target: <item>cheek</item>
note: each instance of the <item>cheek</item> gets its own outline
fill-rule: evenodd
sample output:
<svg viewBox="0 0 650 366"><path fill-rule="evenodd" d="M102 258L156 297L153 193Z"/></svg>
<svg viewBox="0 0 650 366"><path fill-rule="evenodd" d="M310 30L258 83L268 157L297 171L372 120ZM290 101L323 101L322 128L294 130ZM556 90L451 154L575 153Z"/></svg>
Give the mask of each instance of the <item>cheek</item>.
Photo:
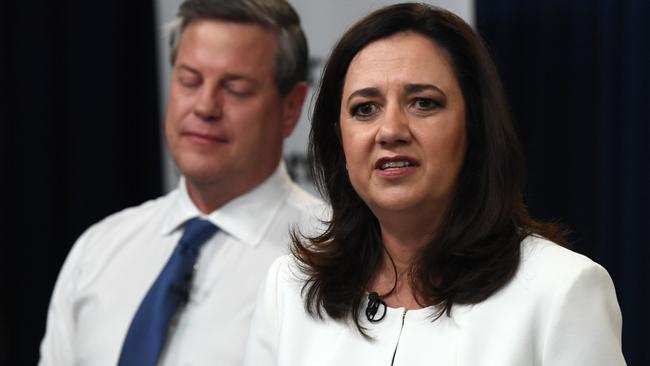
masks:
<svg viewBox="0 0 650 366"><path fill-rule="evenodd" d="M372 144L368 145L366 136L361 133L346 133L342 130L342 141L346 164L347 174L354 189L360 196L364 197L367 186L370 182L373 171L370 167Z"/></svg>
<svg viewBox="0 0 650 366"><path fill-rule="evenodd" d="M227 112L227 123L223 123L223 127L228 130L233 140L233 146L236 154L247 155L261 155L255 158L251 157L251 159L262 159L274 154L281 148L283 140L281 125L277 116L255 110L252 108L233 108Z"/></svg>
<svg viewBox="0 0 650 366"><path fill-rule="evenodd" d="M173 106L169 105L166 113L164 125L165 136L168 144L171 149L175 140L177 127L178 123L175 121L176 119L174 115L174 111Z"/></svg>
<svg viewBox="0 0 650 366"><path fill-rule="evenodd" d="M458 128L455 132L452 140L450 145L451 154L454 156L458 163L458 165L462 165L466 153L467 145L467 135L466 133L465 122L460 123Z"/></svg>
<svg viewBox="0 0 650 366"><path fill-rule="evenodd" d="M276 117L275 113L277 108L264 99L260 97L242 100L233 96L224 98L222 107L224 118L232 123L231 127L249 134L256 133L261 129L269 130L273 127Z"/></svg>
<svg viewBox="0 0 650 366"><path fill-rule="evenodd" d="M435 156L436 165L438 166L441 173L451 174L450 175L449 179L454 180L458 174L463 164L466 151L466 138L464 130L455 131L445 138L441 138L432 143L432 149L429 150L429 156Z"/></svg>
<svg viewBox="0 0 650 366"><path fill-rule="evenodd" d="M349 122L354 125L350 126L344 121L341 127L341 140L346 158L346 161L350 164L357 161L367 159L369 154L373 147L374 143L374 131L368 126L362 126Z"/></svg>
<svg viewBox="0 0 650 366"><path fill-rule="evenodd" d="M182 94L182 93L172 88L168 99L168 103L166 116L166 120L165 124L170 128L179 125L182 118L190 112L193 104L191 96Z"/></svg>
<svg viewBox="0 0 650 366"><path fill-rule="evenodd" d="M362 159L362 153L360 143L356 137L348 131L342 129L341 134L341 138L345 159L348 169L349 173L353 173L357 171L357 166Z"/></svg>

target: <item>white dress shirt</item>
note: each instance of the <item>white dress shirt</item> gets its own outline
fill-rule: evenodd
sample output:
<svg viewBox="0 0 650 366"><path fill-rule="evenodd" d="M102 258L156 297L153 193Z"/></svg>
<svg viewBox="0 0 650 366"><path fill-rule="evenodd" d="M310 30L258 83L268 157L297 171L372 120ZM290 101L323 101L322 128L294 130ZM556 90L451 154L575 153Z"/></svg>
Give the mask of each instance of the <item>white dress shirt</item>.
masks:
<svg viewBox="0 0 650 366"><path fill-rule="evenodd" d="M305 311L300 291L303 282L292 258L285 256L278 259L272 266L259 295L244 363L245 366L295 366L392 365L415 366L422 365L453 366L618 366L625 365L621 349L621 316L611 278L602 267L585 257L538 237L529 237L522 242L520 266L514 278L504 287L483 302L473 305L454 305L451 317L444 315L432 323L433 307L408 311L403 308L388 308L384 319L376 323L369 323L363 314L360 319L373 340L364 339L353 324L311 318ZM362 313L368 303L362 305Z"/></svg>
<svg viewBox="0 0 650 366"><path fill-rule="evenodd" d="M274 259L287 252L290 227L295 225L305 232L316 231L327 209L324 204L295 185L281 163L275 173L255 189L231 201L209 215L202 215L189 198L183 178L176 190L162 197L112 215L88 229L76 242L64 264L56 284L49 307L46 333L41 345L40 366L103 365L116 365L122 345L132 319L144 296L166 263L181 235L183 224L193 217L204 217L220 229L202 248L197 264L189 301L173 321L167 345L162 352L158 365L241 365L257 289Z"/></svg>

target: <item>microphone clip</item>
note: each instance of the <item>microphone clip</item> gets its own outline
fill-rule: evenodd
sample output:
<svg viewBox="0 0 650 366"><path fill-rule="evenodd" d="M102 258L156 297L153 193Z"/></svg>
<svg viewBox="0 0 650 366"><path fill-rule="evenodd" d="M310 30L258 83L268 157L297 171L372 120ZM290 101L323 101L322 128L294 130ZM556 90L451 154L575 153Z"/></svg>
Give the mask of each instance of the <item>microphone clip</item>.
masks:
<svg viewBox="0 0 650 366"><path fill-rule="evenodd" d="M377 292L371 292L368 296L368 304L365 311L367 319L372 323L380 322L385 317L387 310L386 304L379 296ZM383 306L383 308L381 312L378 318L378 313Z"/></svg>

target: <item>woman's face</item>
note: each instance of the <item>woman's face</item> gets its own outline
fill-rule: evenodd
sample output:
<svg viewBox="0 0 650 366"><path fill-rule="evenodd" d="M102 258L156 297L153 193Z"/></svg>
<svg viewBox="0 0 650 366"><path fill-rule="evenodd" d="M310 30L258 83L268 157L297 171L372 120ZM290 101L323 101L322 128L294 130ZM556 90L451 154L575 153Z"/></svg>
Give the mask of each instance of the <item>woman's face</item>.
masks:
<svg viewBox="0 0 650 366"><path fill-rule="evenodd" d="M349 176L353 187L375 214L405 212L427 215L440 215L450 203L458 175L463 163L466 149L466 119L464 99L445 50L436 45L426 37L413 32L403 32L369 44L354 57L348 68L342 94L340 117L342 141Z"/></svg>

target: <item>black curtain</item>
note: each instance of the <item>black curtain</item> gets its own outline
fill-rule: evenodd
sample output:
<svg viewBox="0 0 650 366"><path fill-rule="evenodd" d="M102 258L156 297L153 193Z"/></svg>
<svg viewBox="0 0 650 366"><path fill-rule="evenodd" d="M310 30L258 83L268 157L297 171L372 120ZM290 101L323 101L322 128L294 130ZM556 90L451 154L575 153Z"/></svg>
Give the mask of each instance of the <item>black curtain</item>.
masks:
<svg viewBox="0 0 650 366"><path fill-rule="evenodd" d="M38 358L38 347L44 331L47 306L57 273L71 245L86 227L109 214L161 194L160 134L153 2L120 0L104 1L45 0L25 1L14 0L0 2L0 166L3 197L0 212L2 251L0 262L0 365L35 365Z"/></svg>
<svg viewBox="0 0 650 366"><path fill-rule="evenodd" d="M573 228L574 249L601 263L613 278L623 315L623 351L629 365L650 365L649 341L650 251L650 124L650 1L578 0L564 1L476 0L477 26L491 47L504 80L525 148L528 165L527 197L531 212L539 218L557 220Z"/></svg>

